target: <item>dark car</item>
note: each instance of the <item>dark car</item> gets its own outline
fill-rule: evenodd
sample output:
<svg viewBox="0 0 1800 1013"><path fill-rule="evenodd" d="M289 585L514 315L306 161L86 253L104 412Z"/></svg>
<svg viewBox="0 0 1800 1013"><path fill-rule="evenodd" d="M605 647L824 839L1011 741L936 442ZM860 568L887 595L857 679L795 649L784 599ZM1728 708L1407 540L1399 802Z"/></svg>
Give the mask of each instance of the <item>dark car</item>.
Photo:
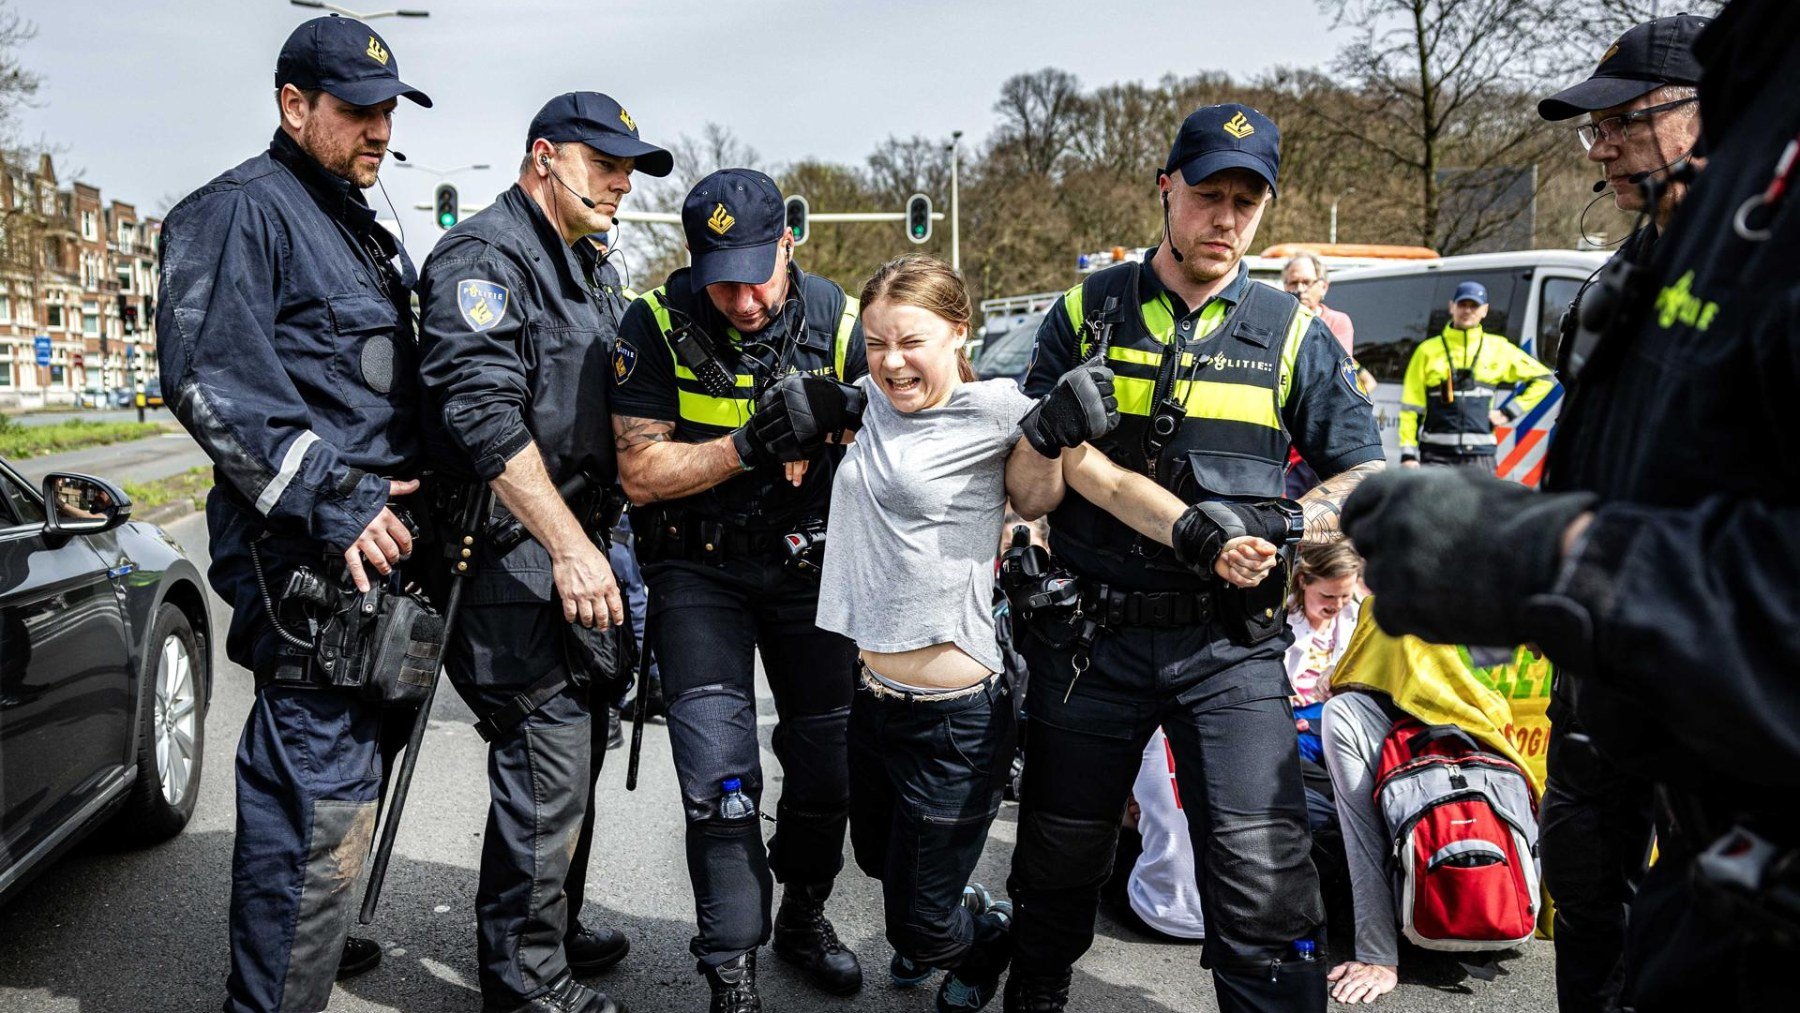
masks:
<svg viewBox="0 0 1800 1013"><path fill-rule="evenodd" d="M201 574L172 539L154 525L130 521L131 501L116 485L90 476L57 473L46 476L40 493L0 460L0 902L85 835L105 826L109 840L141 846L179 834L193 813L201 774L204 716L210 697L210 629Z"/></svg>
<svg viewBox="0 0 1800 1013"><path fill-rule="evenodd" d="M1025 317L1022 321L1003 333L986 341L982 346L973 364L978 378L982 380L1010 377L1022 387L1030 367L1038 329L1045 314L1037 313Z"/></svg>

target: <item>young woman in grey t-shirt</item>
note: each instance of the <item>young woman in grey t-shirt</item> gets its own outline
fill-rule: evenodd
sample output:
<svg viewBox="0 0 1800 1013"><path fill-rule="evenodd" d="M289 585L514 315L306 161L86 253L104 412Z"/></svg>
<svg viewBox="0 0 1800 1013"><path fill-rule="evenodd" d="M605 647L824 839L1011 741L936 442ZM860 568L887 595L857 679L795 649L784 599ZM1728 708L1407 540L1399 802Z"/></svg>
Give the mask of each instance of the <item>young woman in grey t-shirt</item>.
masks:
<svg viewBox="0 0 1800 1013"><path fill-rule="evenodd" d="M1016 738L1014 710L996 642L992 611L995 561L1006 502L1040 503L1064 482L1144 534L1167 543L1185 504L1150 480L1119 468L1082 441L1103 435L1118 420L1109 396L1110 372L1098 366L1035 403L1008 380L977 382L964 350L972 310L962 281L948 266L925 256L910 255L887 263L864 287L861 303L870 374L860 382L869 396L862 423L835 476L817 624L857 642L864 672L849 721L852 844L859 866L883 883L892 977L901 986L922 984L938 969L949 969L937 993L939 1010L979 1008L992 998L1009 956L1010 904L962 898L1000 805ZM1257 551L1248 546L1231 550L1247 559Z"/></svg>

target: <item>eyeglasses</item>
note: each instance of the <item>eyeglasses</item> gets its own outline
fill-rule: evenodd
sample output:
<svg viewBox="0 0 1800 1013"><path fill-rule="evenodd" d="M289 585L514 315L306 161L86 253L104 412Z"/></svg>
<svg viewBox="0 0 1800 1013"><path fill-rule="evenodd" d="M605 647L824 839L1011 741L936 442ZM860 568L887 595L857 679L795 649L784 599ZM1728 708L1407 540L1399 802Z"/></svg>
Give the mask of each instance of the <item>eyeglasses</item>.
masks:
<svg viewBox="0 0 1800 1013"><path fill-rule="evenodd" d="M1700 101L1697 97L1689 97L1606 118L1597 122L1578 125L1574 131L1584 150L1589 150L1602 140L1612 143L1622 141L1630 127L1634 124L1651 120L1657 114Z"/></svg>
<svg viewBox="0 0 1800 1013"><path fill-rule="evenodd" d="M1294 294L1304 291L1320 283L1323 279L1316 278L1307 280L1284 280L1283 287L1285 291Z"/></svg>

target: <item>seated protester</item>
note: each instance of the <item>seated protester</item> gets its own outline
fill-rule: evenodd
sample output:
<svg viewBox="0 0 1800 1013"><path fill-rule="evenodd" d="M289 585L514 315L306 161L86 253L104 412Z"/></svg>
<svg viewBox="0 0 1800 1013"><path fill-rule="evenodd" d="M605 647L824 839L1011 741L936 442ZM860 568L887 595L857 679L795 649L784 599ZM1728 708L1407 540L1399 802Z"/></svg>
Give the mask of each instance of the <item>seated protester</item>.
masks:
<svg viewBox="0 0 1800 1013"><path fill-rule="evenodd" d="M1329 971L1333 999L1343 1003L1372 1002L1397 986L1399 929L1393 830L1387 825L1376 797L1383 742L1395 721L1407 715L1427 725L1453 725L1468 733L1480 746L1515 763L1533 777L1504 731L1512 719L1507 700L1475 677L1464 648L1387 635L1373 622L1374 598L1363 601L1361 620L1330 681L1330 695L1323 707L1321 736L1347 859L1354 906L1354 957ZM1542 791L1535 779L1529 784L1534 798Z"/></svg>
<svg viewBox="0 0 1800 1013"><path fill-rule="evenodd" d="M1314 831L1335 818L1329 779L1323 764L1319 727L1323 706L1330 693L1330 679L1355 630L1359 611L1362 560L1346 540L1327 543L1302 543L1299 548L1288 597L1289 623L1295 637L1285 656L1308 803L1309 825Z"/></svg>
<svg viewBox="0 0 1800 1013"><path fill-rule="evenodd" d="M1112 875L1103 894L1116 918L1140 934L1167 942L1196 942L1204 940L1205 926L1199 889L1195 855L1176 780L1174 758L1160 727L1150 736L1127 808Z"/></svg>
<svg viewBox="0 0 1800 1013"><path fill-rule="evenodd" d="M1144 534L1167 543L1186 505L1148 479L1123 471L1084 445L1118 423L1110 369L1084 364L1066 374L1040 402L1026 398L1010 380L976 382L965 352L972 306L959 275L932 258L912 254L886 263L865 286L861 300L869 373L851 390L867 398L856 434L835 477L816 622L857 642L863 669L849 722L850 834L858 865L882 882L893 979L902 986L922 983L938 968L949 968L936 994L939 1011L979 1009L992 999L1010 956L1011 904L964 905L961 898L999 809L1016 737L1016 718L996 638L991 603L1000 528L1008 496L1026 518L1066 483ZM792 376L782 384L812 393L830 380Z"/></svg>

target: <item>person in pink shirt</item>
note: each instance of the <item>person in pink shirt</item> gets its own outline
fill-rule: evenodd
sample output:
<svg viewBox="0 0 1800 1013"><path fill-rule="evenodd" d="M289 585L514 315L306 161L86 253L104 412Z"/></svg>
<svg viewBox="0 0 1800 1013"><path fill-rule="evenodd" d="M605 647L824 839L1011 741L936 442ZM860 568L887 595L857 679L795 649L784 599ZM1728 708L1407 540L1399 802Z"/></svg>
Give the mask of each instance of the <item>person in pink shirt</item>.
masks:
<svg viewBox="0 0 1800 1013"><path fill-rule="evenodd" d="M1283 269L1283 286L1286 291L1296 296L1305 307L1317 314L1348 353L1353 355L1354 328L1350 317L1346 314L1323 305L1323 299L1329 288L1328 271L1321 257L1310 251L1303 250L1293 255Z"/></svg>

